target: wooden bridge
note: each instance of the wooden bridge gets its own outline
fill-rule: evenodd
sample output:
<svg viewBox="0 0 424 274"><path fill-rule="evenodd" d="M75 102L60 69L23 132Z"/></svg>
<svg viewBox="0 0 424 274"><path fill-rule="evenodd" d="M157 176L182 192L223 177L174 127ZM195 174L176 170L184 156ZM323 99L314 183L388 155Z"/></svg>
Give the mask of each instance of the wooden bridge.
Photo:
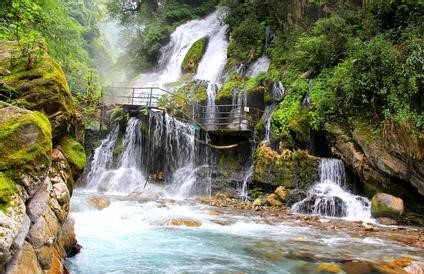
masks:
<svg viewBox="0 0 424 274"><path fill-rule="evenodd" d="M190 98L186 98L158 87L107 87L103 94L102 99L104 105L119 105L125 108L150 109L157 109L165 112L185 122L191 123L201 128L210 134L215 133L221 135L229 134L230 135L242 135L251 134L254 130L256 124L264 113L260 110L243 105L217 105L213 108L191 101Z"/></svg>

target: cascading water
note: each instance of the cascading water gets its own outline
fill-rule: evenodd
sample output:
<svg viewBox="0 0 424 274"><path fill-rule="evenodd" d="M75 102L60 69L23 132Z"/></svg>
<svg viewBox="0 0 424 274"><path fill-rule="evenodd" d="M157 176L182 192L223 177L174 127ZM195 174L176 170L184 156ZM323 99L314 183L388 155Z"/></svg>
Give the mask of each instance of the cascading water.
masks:
<svg viewBox="0 0 424 274"><path fill-rule="evenodd" d="M271 133L272 129L271 124L272 115L276 109L278 105L276 104L272 104L265 107L264 113L262 117L264 124L265 129L264 138L263 140L267 143L269 144L271 139Z"/></svg>
<svg viewBox="0 0 424 274"><path fill-rule="evenodd" d="M249 165L247 169L245 170L245 174L242 185L240 191L240 195L239 195L242 200L247 200L249 199L248 186L253 174L254 166L252 163L249 163Z"/></svg>
<svg viewBox="0 0 424 274"><path fill-rule="evenodd" d="M244 114L243 108L247 106L247 93L243 90L237 90L233 92L232 105L237 107L231 110L230 117L232 121L233 122L228 125L228 128L239 128L239 130L247 130L248 128L248 122L245 117Z"/></svg>
<svg viewBox="0 0 424 274"><path fill-rule="evenodd" d="M145 179L140 169L141 153L140 126L140 121L136 118L132 117L128 122L123 142L124 149L119 162L119 167L115 169L108 169L104 163L105 161L110 162L112 159L113 150L116 142L117 134L115 129L112 135L103 141L102 145L98 149L98 157L94 157L92 165L94 167L103 167L101 168L93 169L88 173L94 175L90 180L87 186L89 188L100 192L122 194L127 194L133 191L144 183ZM102 154L99 153L106 150L102 148L103 143L107 146L107 152ZM103 160L101 156L105 157Z"/></svg>
<svg viewBox="0 0 424 274"><path fill-rule="evenodd" d="M245 74L245 75L249 77L253 77L259 74L259 73L268 71L269 67L271 62L269 57L267 55L263 55L263 56L257 59L254 63L250 65Z"/></svg>
<svg viewBox="0 0 424 274"><path fill-rule="evenodd" d="M346 180L344 166L342 161L337 159L324 159L326 158L320 160L319 168L320 181L313 186L308 192L308 196L303 200L293 205L292 210L297 213L320 214L318 215L333 217L343 217L349 220L358 220L369 221L371 220L370 209L370 201L366 198L354 195L346 190Z"/></svg>
<svg viewBox="0 0 424 274"><path fill-rule="evenodd" d="M309 82L309 86L308 91L303 100L302 101L302 107L305 108L309 106L310 106L311 103L310 94L314 84L314 79L310 79Z"/></svg>
<svg viewBox="0 0 424 274"><path fill-rule="evenodd" d="M93 159L90 165L90 170L87 175L87 187L90 188L96 187L95 186L99 177L103 175L108 169L112 167L113 161L113 151L118 137L119 131L119 127L115 127L107 136L102 142L100 146L96 148L94 154Z"/></svg>
<svg viewBox="0 0 424 274"><path fill-rule="evenodd" d="M208 129L212 129L216 128L215 124L217 108L215 102L217 90L218 89L217 85L213 84L214 83L209 83L207 89L207 101L206 114L206 118L205 116L207 127Z"/></svg>
<svg viewBox="0 0 424 274"><path fill-rule="evenodd" d="M181 25L172 33L170 42L160 50L159 71L140 75L132 81L131 86L153 86L166 87L167 84L177 82L182 75L182 71L181 66L184 59L191 46L198 40L205 37L209 38L208 46L204 55L198 67L198 71L194 79L203 80L207 80L213 83L218 83L223 69L226 62L226 56L228 43L226 39L226 33L228 26L221 23L219 19L222 10L218 10L203 19L197 20L193 20Z"/></svg>
<svg viewBox="0 0 424 274"><path fill-rule="evenodd" d="M273 101L279 101L283 99L285 95L285 88L281 81L279 81L274 83L271 90L272 96Z"/></svg>

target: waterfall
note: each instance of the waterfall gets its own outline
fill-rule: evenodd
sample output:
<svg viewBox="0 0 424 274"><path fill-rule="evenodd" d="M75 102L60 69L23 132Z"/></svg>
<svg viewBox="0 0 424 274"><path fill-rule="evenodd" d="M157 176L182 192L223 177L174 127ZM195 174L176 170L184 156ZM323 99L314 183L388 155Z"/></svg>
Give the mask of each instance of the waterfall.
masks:
<svg viewBox="0 0 424 274"><path fill-rule="evenodd" d="M115 129L106 139L102 141L102 145L96 149L95 156L93 160L92 167L88 175L89 177L89 181L87 188L97 191L102 192L121 194L126 194L131 192L145 182L145 178L140 169L141 151L140 121L136 118L133 117L128 121L123 142L124 151L122 152L118 168L111 168L113 149L115 148L119 130Z"/></svg>
<svg viewBox="0 0 424 274"><path fill-rule="evenodd" d="M264 55L263 56L259 58L253 63L249 66L244 76L253 77L259 74L259 73L268 71L269 67L271 62L268 56Z"/></svg>
<svg viewBox="0 0 424 274"><path fill-rule="evenodd" d="M274 83L271 90L272 97L273 101L279 101L283 99L285 95L285 88L282 83L281 81L277 81L279 82L274 82Z"/></svg>
<svg viewBox="0 0 424 274"><path fill-rule="evenodd" d="M216 128L215 124L217 108L215 102L217 90L217 85L210 83L209 82L207 89L207 102L206 113L205 117L208 129L212 129Z"/></svg>
<svg viewBox="0 0 424 274"><path fill-rule="evenodd" d="M221 83L222 73L226 64L227 60L227 52L228 42L226 37L226 33L228 29L228 26L221 23L218 16L218 10L216 12L210 15L208 25L203 31L207 30L209 39L208 45L206 50L200 62L194 79L202 80L206 80L212 83L216 84Z"/></svg>
<svg viewBox="0 0 424 274"><path fill-rule="evenodd" d="M178 81L182 75L182 71L181 66L184 59L189 50L194 43L201 38L208 37L209 41L204 56L199 64L198 71L194 79L207 80L213 83L218 83L223 69L226 62L226 58L228 42L226 39L227 25L223 25L219 19L220 10L217 10L208 16L202 19L190 21L177 27L175 31L171 34L171 38L169 43L161 48L159 60L158 71L139 75L132 81L131 86L151 86L166 87L166 85Z"/></svg>
<svg viewBox="0 0 424 274"><path fill-rule="evenodd" d="M101 145L95 149L93 159L90 166L90 170L87 174L87 187L92 188L96 183L98 178L112 166L113 162L113 151L118 137L119 131L119 127L115 127L106 137L101 143Z"/></svg>
<svg viewBox="0 0 424 274"><path fill-rule="evenodd" d="M364 197L354 195L347 190L345 171L343 162L337 159L320 159L319 170L320 179L308 192L307 198L293 205L292 210L298 213L317 214L322 216L337 217L343 217L350 220L360 220L367 221L371 220L370 209L370 201Z"/></svg>
<svg viewBox="0 0 424 274"><path fill-rule="evenodd" d="M262 117L264 125L265 130L264 137L264 141L268 143L269 145L271 138L271 133L272 129L271 124L272 115L276 109L278 105L274 103L274 104L266 106Z"/></svg>
<svg viewBox="0 0 424 274"><path fill-rule="evenodd" d="M140 167L141 143L139 127L140 127L140 121L136 118L132 117L128 122L128 124L125 137L123 141L123 146L125 149L121 157L121 167L128 168L136 168Z"/></svg>
<svg viewBox="0 0 424 274"><path fill-rule="evenodd" d="M242 200L247 200L249 199L248 190L248 185L251 179L253 174L254 166L252 163L249 163L249 165L247 169L245 170L245 174L242 185L240 191L240 195L239 195Z"/></svg>
<svg viewBox="0 0 424 274"><path fill-rule="evenodd" d="M314 84L314 80L312 79L310 79L309 82L309 86L308 91L303 100L302 101L302 108L306 108L306 107L310 106L311 102L310 95L310 93L312 89Z"/></svg>

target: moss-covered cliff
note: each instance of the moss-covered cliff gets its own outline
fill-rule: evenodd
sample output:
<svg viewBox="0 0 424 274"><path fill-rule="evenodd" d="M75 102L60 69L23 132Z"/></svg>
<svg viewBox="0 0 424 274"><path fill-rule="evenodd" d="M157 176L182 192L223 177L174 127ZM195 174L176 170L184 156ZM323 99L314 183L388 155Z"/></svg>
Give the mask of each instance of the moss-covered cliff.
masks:
<svg viewBox="0 0 424 274"><path fill-rule="evenodd" d="M55 61L50 58L42 47L34 49L34 56L29 67L27 56L15 52L17 44L13 42L0 43L0 67L3 72L0 78L1 85L0 92L1 96L0 107L0 195L0 230L2 234L0 238L0 272L15 273L58 273L64 271L63 258L72 251L76 244L72 220L68 218L70 199L73 188L74 180L78 177L85 165L85 156L84 149L74 136L83 136L78 130L79 121L76 117L74 103L62 69Z"/></svg>

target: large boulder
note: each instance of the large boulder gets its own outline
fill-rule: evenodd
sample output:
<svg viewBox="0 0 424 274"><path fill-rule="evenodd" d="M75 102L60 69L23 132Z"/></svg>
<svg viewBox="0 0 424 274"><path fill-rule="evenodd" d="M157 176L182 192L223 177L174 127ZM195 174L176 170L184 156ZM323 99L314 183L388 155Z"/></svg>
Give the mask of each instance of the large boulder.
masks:
<svg viewBox="0 0 424 274"><path fill-rule="evenodd" d="M276 194L273 193L269 195L266 198L266 204L269 206L278 206L276 207L282 206L282 202L281 202Z"/></svg>
<svg viewBox="0 0 424 274"><path fill-rule="evenodd" d="M32 196L45 179L47 175L51 160L52 140L50 123L42 113L34 111L30 111L2 103L0 103L0 172L7 173L8 176L21 184L24 188L28 197L24 197L25 199Z"/></svg>
<svg viewBox="0 0 424 274"><path fill-rule="evenodd" d="M10 68L10 63L11 53L16 45L9 43L0 43L0 51L4 53L0 59L0 68L9 69L11 73L2 77L2 81L15 91L11 97L21 106L27 109L41 111L47 115L51 123L53 131L53 137L56 139L69 133L74 126L75 108L70 90L64 73L60 65L48 56L47 51L41 46L37 51L37 59L30 67L23 65L27 63L22 56L14 63L18 64Z"/></svg>
<svg viewBox="0 0 424 274"><path fill-rule="evenodd" d="M371 212L372 216L377 217L375 218L382 217L395 218L401 216L404 212L404 205L403 200L394 196L384 193L378 193L373 196L371 203Z"/></svg>
<svg viewBox="0 0 424 274"><path fill-rule="evenodd" d="M316 158L310 155L305 151L296 151L284 150L281 154L266 146L263 145L256 149L254 156L255 158L254 174L253 175L254 181L273 186L283 186L289 189L297 188L306 189L314 183L318 178L317 165L318 163Z"/></svg>

